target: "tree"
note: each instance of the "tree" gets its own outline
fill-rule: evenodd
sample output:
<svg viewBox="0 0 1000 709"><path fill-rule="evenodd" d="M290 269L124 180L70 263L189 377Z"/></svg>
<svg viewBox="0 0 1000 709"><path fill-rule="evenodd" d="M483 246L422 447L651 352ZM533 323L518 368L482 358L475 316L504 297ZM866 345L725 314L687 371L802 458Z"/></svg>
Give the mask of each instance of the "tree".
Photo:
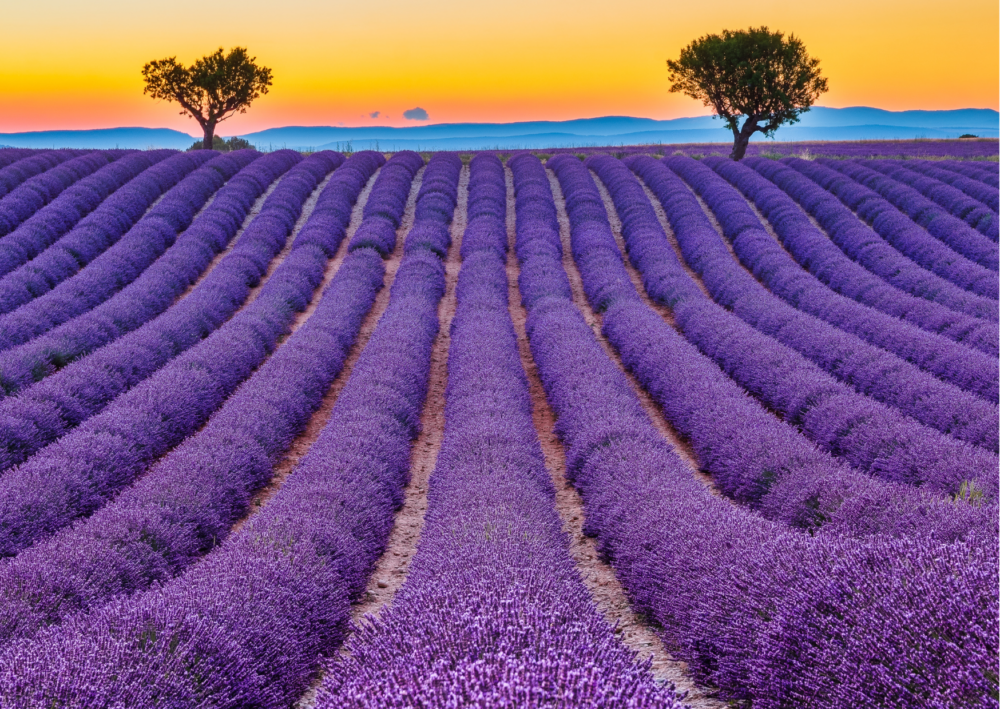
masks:
<svg viewBox="0 0 1000 709"><path fill-rule="evenodd" d="M148 62L141 71L146 84L144 92L154 98L177 102L182 108L181 115L191 115L202 127L204 133L203 148L212 149L216 124L237 113L245 113L248 106L262 94L266 94L272 82L271 69L255 64L255 57L249 57L246 48L235 47L226 56L221 48L210 55L197 60L190 68L177 63L176 57Z"/></svg>
<svg viewBox="0 0 1000 709"><path fill-rule="evenodd" d="M781 32L770 32L766 26L737 32L723 31L722 35L709 34L693 42L681 51L679 61L667 60L673 92L682 92L709 105L733 132L734 142L731 159L742 160L752 134L759 131L770 138L783 123L795 123L827 89L827 80L820 75L819 60L808 55L802 42L792 34L786 39ZM739 117L745 117L743 125L739 125Z"/></svg>

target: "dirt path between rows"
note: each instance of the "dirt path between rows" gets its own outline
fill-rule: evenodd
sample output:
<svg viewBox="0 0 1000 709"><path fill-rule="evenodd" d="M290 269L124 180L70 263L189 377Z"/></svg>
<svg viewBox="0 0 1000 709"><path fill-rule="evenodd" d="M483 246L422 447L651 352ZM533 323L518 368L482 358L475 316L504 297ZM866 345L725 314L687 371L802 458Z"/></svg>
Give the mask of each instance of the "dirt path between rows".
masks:
<svg viewBox="0 0 1000 709"><path fill-rule="evenodd" d="M352 624L367 614L378 614L404 582L422 530L427 504L428 480L434 468L443 437L444 425L444 395L447 378L447 354L450 341L450 324L455 312L455 288L459 265L457 256L466 222L469 170L463 167L458 186L458 200L451 229L452 243L446 258L446 292L438 307L440 328L432 349L428 392L421 418L421 431L411 449L410 479L404 491L403 506L397 511L385 550L376 563L363 596L351 608ZM363 325L362 332L347 363L327 397L332 405L378 321L388 304L391 279L387 277L388 285L380 292L375 306ZM397 246L390 259L392 278L398 269L406 234L413 225L416 199L422 179L423 167L415 179L397 237ZM321 674L295 705L295 709L310 709L314 706L317 689L322 680ZM328 410L319 428L326 424L329 414ZM326 398L317 415L327 406Z"/></svg>
<svg viewBox="0 0 1000 709"><path fill-rule="evenodd" d="M450 326L456 310L456 284L461 263L459 256L462 236L467 224L468 189L470 170L463 165L458 184L457 204L451 228L452 243L446 258L446 290L438 308L440 328L432 349L428 392L421 418L421 431L411 450L410 480L404 492L403 506L397 513L385 551L377 562L362 600L352 607L352 620L356 622L366 614L378 615L405 581L422 532L426 510L429 479L435 466L444 435L448 348L450 344Z"/></svg>
<svg viewBox="0 0 1000 709"><path fill-rule="evenodd" d="M571 255L570 224L565 207L565 201L557 179L552 173L548 172L555 199L564 254L563 263L569 278L574 301L594 330L598 340L608 355L626 375L647 414L657 429L671 445L689 468L694 476L715 494L719 494L710 476L702 472L695 453L690 445L665 417L657 404L621 361L617 352L601 332L602 317L593 311L586 299L581 276ZM674 325L674 318L669 309L653 302L646 293L640 275L630 262L621 230L621 224L610 195L595 175L594 181L605 205L612 233L621 254L630 279L644 303L662 316L669 324Z"/></svg>
<svg viewBox="0 0 1000 709"><path fill-rule="evenodd" d="M387 263L386 285L379 293L372 308L363 321L359 334L346 359L342 369L301 433L294 439L283 457L274 468L272 477L268 484L257 492L251 501L248 514L233 526L234 533L274 495L319 436L329 419L333 406L388 302L388 292L398 264L398 258L392 259L400 249L397 239L397 247ZM316 289L307 308L296 316L291 327L292 333L305 323L318 306L323 292L338 270L346 254L351 238L363 219L363 211L378 174L376 170L361 192L353 208L347 230L335 256L328 261L323 281ZM318 189L325 187L325 181Z"/></svg>
<svg viewBox="0 0 1000 709"><path fill-rule="evenodd" d="M513 182L509 168L506 172L508 196L508 238L511 248L508 257L508 277L510 292L510 309L518 339L522 362L528 378L533 405L533 416L548 470L556 490L556 507L570 541L570 552L582 579L600 611L617 629L619 638L643 660L650 658L656 680L670 682L678 691L687 693L686 702L694 709L722 709L728 705L712 696L712 690L696 684L688 674L686 664L673 658L666 650L655 628L633 611L626 594L611 566L602 559L594 539L583 534L585 514L581 497L566 477L564 448L555 432L555 416L546 399L525 332L526 313L516 287L519 270L514 251L515 228ZM621 363L613 349L600 332L600 321L586 302L579 273L572 259L569 238L569 223L561 190L555 177L549 172L550 184L553 188L564 251L563 262L570 280L574 303L578 306L608 355L621 367ZM696 474L703 478L691 456L674 441L677 437L663 418L655 404L627 371L622 367L650 417Z"/></svg>
<svg viewBox="0 0 1000 709"><path fill-rule="evenodd" d="M244 220L236 233L223 250L216 255L201 275L181 294L176 298L175 303L189 295L197 286L201 284L216 267L222 259L234 249L249 225L260 213L266 200L274 191L285 175L285 173L273 181L253 204ZM321 186L325 186L331 174Z"/></svg>

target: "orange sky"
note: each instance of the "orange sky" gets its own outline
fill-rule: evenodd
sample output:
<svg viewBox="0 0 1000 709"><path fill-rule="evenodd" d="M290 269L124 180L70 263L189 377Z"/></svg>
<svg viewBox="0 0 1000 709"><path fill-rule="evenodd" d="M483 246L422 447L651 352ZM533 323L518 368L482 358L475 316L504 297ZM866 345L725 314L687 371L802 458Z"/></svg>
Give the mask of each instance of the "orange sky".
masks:
<svg viewBox="0 0 1000 709"><path fill-rule="evenodd" d="M402 118L402 111L419 105L428 111L431 122L536 120L618 115L669 118L706 114L704 107L687 97L669 93L665 60L677 56L681 47L704 33L762 24L801 36L812 55L819 57L831 88L819 103L828 106L869 105L893 110L975 107L998 108L1000 33L997 0L842 0L818 4L777 0L666 3L652 0L479 0L367 0L350 4L299 0L281 2L176 0L168 5L119 0L35 0L5 6L0 57L0 132L141 125L198 132L195 122L142 95L141 65L148 60L174 55L186 64L220 46L243 45L274 71L275 87L247 113L220 125L223 136L283 125L416 125Z"/></svg>

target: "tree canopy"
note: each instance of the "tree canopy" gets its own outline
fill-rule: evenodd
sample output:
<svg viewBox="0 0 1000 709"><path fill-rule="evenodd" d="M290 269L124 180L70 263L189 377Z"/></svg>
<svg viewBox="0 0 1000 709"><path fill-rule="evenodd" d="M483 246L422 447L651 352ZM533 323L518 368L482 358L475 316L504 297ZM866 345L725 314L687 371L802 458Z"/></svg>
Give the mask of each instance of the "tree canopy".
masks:
<svg viewBox="0 0 1000 709"><path fill-rule="evenodd" d="M761 27L732 32L727 30L720 35L708 34L696 40L682 50L679 59L666 61L670 72L671 92L681 92L701 101L723 119L733 133L734 145L731 157L737 161L744 156L750 137L757 131L771 137L781 124L797 122L803 112L808 111L819 95L827 91L827 82L820 72L818 59L809 56L802 41L793 35L787 36ZM742 117L746 118L741 126L738 120Z"/></svg>
<svg viewBox="0 0 1000 709"><path fill-rule="evenodd" d="M272 81L272 69L255 64L256 58L249 56L245 48L235 47L226 55L221 47L215 53L201 58L188 68L172 57L147 63L141 71L146 84L144 92L154 98L175 102L182 106L181 115L191 115L202 127L204 134L203 148L212 149L216 124L238 113L245 113L249 105L261 95L267 93Z"/></svg>

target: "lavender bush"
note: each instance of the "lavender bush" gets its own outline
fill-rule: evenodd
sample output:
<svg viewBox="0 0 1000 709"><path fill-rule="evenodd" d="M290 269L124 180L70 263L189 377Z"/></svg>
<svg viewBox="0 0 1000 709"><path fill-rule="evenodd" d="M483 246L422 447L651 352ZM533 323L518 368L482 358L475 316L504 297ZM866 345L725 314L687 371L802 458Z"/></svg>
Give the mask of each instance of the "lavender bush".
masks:
<svg viewBox="0 0 1000 709"><path fill-rule="evenodd" d="M0 169L0 198L4 197L28 179L55 167L61 163L89 152L76 150L54 150L50 151L34 151L32 155L25 156ZM0 207L4 205L4 201L0 199Z"/></svg>
<svg viewBox="0 0 1000 709"><path fill-rule="evenodd" d="M986 304L996 309L997 289L997 273L969 260L930 235L924 228L873 190L822 164L816 165L807 170L792 161L792 166L799 169L833 193L846 205L850 207L881 236L902 254L924 268L954 284L987 300ZM995 319L995 313L987 310L989 319ZM978 239L986 241L981 235L977 234ZM971 313L982 317L981 313Z"/></svg>
<svg viewBox="0 0 1000 709"><path fill-rule="evenodd" d="M6 235L29 217L60 195L63 191L77 182L125 155L125 151L96 151L66 161L47 171L27 180L0 200L0 235Z"/></svg>
<svg viewBox="0 0 1000 709"><path fill-rule="evenodd" d="M505 192L503 167L495 156L479 155L471 161L469 222L462 243L463 259L449 349L444 438L430 482L428 509L418 551L404 584L380 618L363 621L326 673L316 707L493 706L680 706L670 691L657 688L650 673L615 638L612 627L600 615L575 571L554 505L554 494L531 417L531 402L508 309L505 252Z"/></svg>
<svg viewBox="0 0 1000 709"><path fill-rule="evenodd" d="M213 158L186 176L132 226L124 229L105 214L93 214L85 220L99 234L124 234L83 268L64 262L56 267L68 267L68 273L52 273L49 278L58 285L13 311L0 316L0 350L21 344L94 307L130 283L171 245L179 233L189 226L197 212L220 187L242 167L256 157L255 153L231 153ZM135 210L134 202L131 211L137 217L145 211L145 206ZM166 170L170 159L156 167Z"/></svg>
<svg viewBox="0 0 1000 709"><path fill-rule="evenodd" d="M33 259L76 226L80 220L95 210L109 196L144 171L172 155L176 151L160 150L130 153L101 168L89 176L80 180L62 192L57 198L24 221L10 233L0 238L0 275L5 275Z"/></svg>
<svg viewBox="0 0 1000 709"><path fill-rule="evenodd" d="M652 426L620 371L607 359L579 312L561 294L566 274L537 265L529 271L522 270L522 293L529 293L529 339L546 392L558 416L557 428L567 447L569 469L586 505L588 532L596 535L637 608L659 623L670 646L703 681L719 686L727 698L750 700L755 707L808 706L824 707L995 704L992 658L996 653L997 603L994 545L941 544L924 539L851 539L802 536L713 496L696 482ZM522 249L522 233L539 235L555 212L547 209L522 232L523 217L531 212L518 206L518 251ZM520 203L519 173L533 158L511 160ZM536 262L543 250L555 250L550 238L548 247L524 248ZM550 285L524 283L533 279L553 281Z"/></svg>
<svg viewBox="0 0 1000 709"><path fill-rule="evenodd" d="M119 398L66 435L0 478L0 555L9 556L103 506L108 499L135 479L147 466L200 427L234 389L261 364L286 331L295 311L303 309L322 277L322 269L302 268L295 257L281 263L281 276L270 279L254 302L234 319ZM318 152L292 169L303 179L289 181L298 193L298 209L319 182L344 158L338 154L328 155ZM271 228L288 236L298 215L298 210L272 222Z"/></svg>
<svg viewBox="0 0 1000 709"><path fill-rule="evenodd" d="M986 186L979 181L949 170L942 169L935 164L921 161L917 161L902 165L909 169L950 185L988 207L994 212L1000 211L1000 193L997 189Z"/></svg>
<svg viewBox="0 0 1000 709"><path fill-rule="evenodd" d="M996 455L927 428L834 379L795 351L761 333L731 313L702 298L701 308L674 308L675 319L683 334L741 385L795 425L822 448L879 478L926 487L939 493L954 494L972 482L992 500L997 494ZM583 277L589 301L600 311L633 288L621 265L600 196L586 168L574 159L564 155L550 162L567 196L567 209L574 221L574 255L584 274L609 270L614 263L620 264L613 277ZM680 242L704 243L707 235L679 220L671 223ZM677 295L661 295L657 286L646 290L653 299L668 305ZM669 216L673 216L673 204L663 204ZM677 276L688 278L682 270Z"/></svg>
<svg viewBox="0 0 1000 709"><path fill-rule="evenodd" d="M295 176L275 189L234 248L197 288L159 317L152 317L174 302L172 298L202 272L216 253L233 237L256 198L280 175L302 159L297 154L285 150L263 157L236 174L161 260L130 286L91 312L72 320L41 338L0 354L0 370L8 392L28 387L18 395L0 403L0 426L6 445L0 449L0 471L21 461L100 410L121 393L137 384L172 358L200 342L223 323L243 304L253 284L257 283L287 238L287 222L294 222L302 203L303 176ZM74 361L117 337L145 319L146 324L81 361ZM63 365L58 373L31 387L31 382ZM307 188L312 175L304 177Z"/></svg>
<svg viewBox="0 0 1000 709"><path fill-rule="evenodd" d="M201 430L165 457L132 487L88 519L25 551L0 570L0 641L29 636L80 609L94 609L117 595L133 593L172 577L226 537L233 522L247 511L251 495L270 479L274 465L308 421L341 368L382 283L384 267L377 253L361 248L346 257L309 319L235 392ZM293 244L290 256L298 268L321 273L344 237L353 204L368 178L384 159L378 153L356 153L335 174L347 179L331 180L322 193L313 214ZM283 278L280 267L273 278Z"/></svg>
<svg viewBox="0 0 1000 709"><path fill-rule="evenodd" d="M42 631L34 640L9 646L0 657L0 697L9 702L54 702L67 706L119 706L156 704L225 707L287 707L301 694L317 672L319 654L332 652L341 642L347 625L349 600L359 594L388 537L409 471L410 442L416 436L428 380L432 345L438 329L437 308L444 291L444 265L431 250L414 248L405 255L391 289L390 303L352 371L318 440L272 500L240 530L185 574L155 590L111 603L90 615L72 616L58 629ZM405 200L380 199L381 204L403 206ZM399 189L405 186L388 179L383 184ZM57 668L74 666L72 674Z"/></svg>
<svg viewBox="0 0 1000 709"><path fill-rule="evenodd" d="M624 289L603 313L604 331L624 362L655 399L670 422L692 444L702 468L709 472L725 494L759 509L767 516L798 527L840 534L864 535L876 532L898 536L927 535L944 540L988 532L996 506L954 504L949 500L904 485L871 479L818 450L793 427L775 418L655 313L639 301L634 290ZM600 156L590 160L612 195L631 257L639 264L644 278L681 269L652 208L636 179L619 161ZM697 307L705 298L687 283L674 289L673 308ZM607 232L603 238L592 238L575 250L589 261L595 252L615 253L613 242ZM608 259L609 267L584 271L588 280L606 279L620 282L623 265ZM519 188L528 178L521 174Z"/></svg>
<svg viewBox="0 0 1000 709"><path fill-rule="evenodd" d="M836 291L865 304L994 356L999 353L997 322L989 322L996 310L989 299L978 297L923 269L896 250L877 233L858 218L834 196L812 180L814 162L789 161L790 168L772 161L752 159L745 163L774 183L817 220L825 231L821 231L806 216L778 198L778 204L773 208L763 201L758 204L773 225L780 240L798 262ZM822 166L814 166L832 176L842 177Z"/></svg>
<svg viewBox="0 0 1000 709"><path fill-rule="evenodd" d="M996 418L995 409L976 396L995 403L999 396L991 359L835 294L799 267L769 234L738 192L707 168L688 159L671 158L667 164L690 183L713 211L740 262L786 303L774 297L735 263L710 223L682 182L654 169L658 196L667 196L676 211L670 215L672 220L689 219L697 225L704 239L680 242L687 262L695 269L716 300L762 331L805 355L832 374L878 400L888 402L910 416L941 431L994 450L998 433L983 428ZM736 171L710 157L709 165L732 179L735 174L780 197L780 191L747 167ZM816 317L798 313L795 307Z"/></svg>

